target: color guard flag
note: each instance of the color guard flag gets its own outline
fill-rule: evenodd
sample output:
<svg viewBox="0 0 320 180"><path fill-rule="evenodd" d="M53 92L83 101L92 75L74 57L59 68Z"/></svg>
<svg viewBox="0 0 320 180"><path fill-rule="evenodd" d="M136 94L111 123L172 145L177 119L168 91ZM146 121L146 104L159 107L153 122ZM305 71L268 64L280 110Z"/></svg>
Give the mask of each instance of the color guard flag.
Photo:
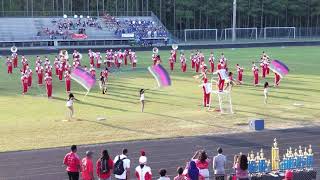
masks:
<svg viewBox="0 0 320 180"><path fill-rule="evenodd" d="M280 75L281 79L282 78L286 75L288 74L289 70L289 68L282 62L278 60L274 60L270 63L269 67L272 71Z"/></svg>
<svg viewBox="0 0 320 180"><path fill-rule="evenodd" d="M162 65L158 64L159 65L155 65L151 67L148 67L149 72L151 73L156 80L158 85L158 87L166 87L171 85L171 79L168 72L166 70Z"/></svg>
<svg viewBox="0 0 320 180"><path fill-rule="evenodd" d="M71 78L77 82L81 85L88 91L95 85L96 81L96 80L90 73L85 71L84 69L78 67L74 69L73 70L71 73Z"/></svg>

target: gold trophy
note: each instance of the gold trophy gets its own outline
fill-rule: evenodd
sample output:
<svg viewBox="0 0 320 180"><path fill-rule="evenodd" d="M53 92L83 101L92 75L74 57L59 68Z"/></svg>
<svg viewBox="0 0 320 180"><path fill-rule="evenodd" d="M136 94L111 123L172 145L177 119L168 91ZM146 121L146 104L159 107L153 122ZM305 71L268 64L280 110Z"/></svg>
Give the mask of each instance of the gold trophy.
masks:
<svg viewBox="0 0 320 180"><path fill-rule="evenodd" d="M278 171L279 169L280 158L279 155L279 150L277 140L275 137L272 149L272 154L270 155L272 155L271 159L272 163L272 171Z"/></svg>

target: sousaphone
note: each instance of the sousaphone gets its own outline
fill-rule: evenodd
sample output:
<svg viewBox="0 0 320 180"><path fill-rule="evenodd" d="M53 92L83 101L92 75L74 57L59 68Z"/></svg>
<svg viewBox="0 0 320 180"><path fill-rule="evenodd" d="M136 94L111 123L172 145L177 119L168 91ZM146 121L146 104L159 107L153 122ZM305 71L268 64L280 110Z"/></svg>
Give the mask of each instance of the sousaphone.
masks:
<svg viewBox="0 0 320 180"><path fill-rule="evenodd" d="M12 45L11 50L12 53L16 53L18 50L19 49L15 46L13 46Z"/></svg>

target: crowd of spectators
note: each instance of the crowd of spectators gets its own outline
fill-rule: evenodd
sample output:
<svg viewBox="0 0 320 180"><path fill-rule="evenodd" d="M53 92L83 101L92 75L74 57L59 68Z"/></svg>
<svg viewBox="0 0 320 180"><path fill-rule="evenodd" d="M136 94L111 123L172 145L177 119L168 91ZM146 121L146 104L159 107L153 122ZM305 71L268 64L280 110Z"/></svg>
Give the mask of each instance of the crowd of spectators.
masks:
<svg viewBox="0 0 320 180"><path fill-rule="evenodd" d="M68 18L54 19L51 21L52 25L51 27L44 27L42 30L38 31L37 36L49 36L50 39L67 39L69 38L71 34L75 33L80 34L86 34L86 29L89 28L94 28L102 30L102 27L100 23L97 19L98 18L91 18L87 17L89 18Z"/></svg>
<svg viewBox="0 0 320 180"><path fill-rule="evenodd" d="M167 37L167 33L166 29L162 26L157 24L156 22L149 20L138 20L140 19L130 20L127 19L123 20L116 20L116 25L115 35L119 37L126 33L132 33L134 34L136 38L150 38Z"/></svg>
<svg viewBox="0 0 320 180"><path fill-rule="evenodd" d="M122 179L120 180L130 179L130 172L133 168L131 168L131 162L128 155L129 154L127 149L123 149L121 153L112 159L107 150L102 150L101 154L95 164L93 162L93 152L89 151L86 152L86 156L81 160L77 153L77 145L72 145L71 152L67 153L62 163L66 166L66 169L69 179L76 180L81 176L83 180L93 180L95 175L97 176L99 180L110 180L113 175L115 179ZM177 168L177 174L172 180L207 180L212 179L219 180L223 180L227 177L226 172L226 157L223 153L222 148L217 148L217 155L210 160L205 150L198 150L191 159L187 163L185 166ZM134 168L135 180L150 180L157 176L152 174L152 167L148 166L147 156L145 150L140 152L141 155L139 159L138 166ZM248 161L246 155L241 154L235 156L233 167L235 173L230 177L239 180L249 180L248 169ZM160 169L158 172L158 180L170 180L170 176L168 178L166 169ZM210 175L209 170L211 162L214 174L215 175Z"/></svg>

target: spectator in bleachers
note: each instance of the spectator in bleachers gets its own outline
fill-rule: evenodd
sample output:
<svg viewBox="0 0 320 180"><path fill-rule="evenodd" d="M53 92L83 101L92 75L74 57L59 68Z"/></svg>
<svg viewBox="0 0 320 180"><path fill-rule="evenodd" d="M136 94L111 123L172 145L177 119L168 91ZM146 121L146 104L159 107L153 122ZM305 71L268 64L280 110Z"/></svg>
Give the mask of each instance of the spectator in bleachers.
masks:
<svg viewBox="0 0 320 180"><path fill-rule="evenodd" d="M196 165L199 170L200 175L206 180L208 180L210 176L209 173L209 160L207 155L205 151L203 150L199 151L197 151L192 159L196 164Z"/></svg>
<svg viewBox="0 0 320 180"><path fill-rule="evenodd" d="M238 156L236 155L235 157L234 168L236 172L236 176L238 180L249 180L248 175L248 160L246 155L242 155Z"/></svg>
<svg viewBox="0 0 320 180"><path fill-rule="evenodd" d="M174 180L186 180L187 179L183 174L184 169L182 167L178 167L177 171L178 175L174 177Z"/></svg>
<svg viewBox="0 0 320 180"><path fill-rule="evenodd" d="M223 152L221 147L220 147L217 149L218 155L214 156L213 161L213 168L215 176L215 180L224 180L225 175L226 161L226 157L221 153Z"/></svg>
<svg viewBox="0 0 320 180"><path fill-rule="evenodd" d="M143 156L140 156L139 160L139 164L136 168L135 171L135 175L137 179L138 180L152 180L152 174L151 169L150 167L146 165L147 161L147 157L145 155L141 155Z"/></svg>
<svg viewBox="0 0 320 180"><path fill-rule="evenodd" d="M100 180L110 180L111 178L111 171L112 173L114 163L113 162L109 155L107 150L103 150L101 154L101 157L97 160L96 165L96 169L97 175L99 179Z"/></svg>
<svg viewBox="0 0 320 180"><path fill-rule="evenodd" d="M81 168L82 180L94 180L94 171L92 159L93 152L89 151L86 152L86 157L82 159Z"/></svg>
<svg viewBox="0 0 320 180"><path fill-rule="evenodd" d="M158 180L170 180L170 178L166 176L167 171L165 170L167 169L160 169L159 172L160 178L159 176Z"/></svg>
<svg viewBox="0 0 320 180"><path fill-rule="evenodd" d="M67 153L65 157L64 156L63 164L67 167L66 169L69 179L70 180L77 180L79 179L80 163L80 159L78 155L76 154L77 150L77 146L76 145L72 145L71 148L71 152Z"/></svg>
<svg viewBox="0 0 320 180"><path fill-rule="evenodd" d="M129 174L130 176L130 159L128 159L127 155L128 151L127 149L123 149L122 154L115 157L114 160L114 168L115 178L119 180L125 180L130 179Z"/></svg>

